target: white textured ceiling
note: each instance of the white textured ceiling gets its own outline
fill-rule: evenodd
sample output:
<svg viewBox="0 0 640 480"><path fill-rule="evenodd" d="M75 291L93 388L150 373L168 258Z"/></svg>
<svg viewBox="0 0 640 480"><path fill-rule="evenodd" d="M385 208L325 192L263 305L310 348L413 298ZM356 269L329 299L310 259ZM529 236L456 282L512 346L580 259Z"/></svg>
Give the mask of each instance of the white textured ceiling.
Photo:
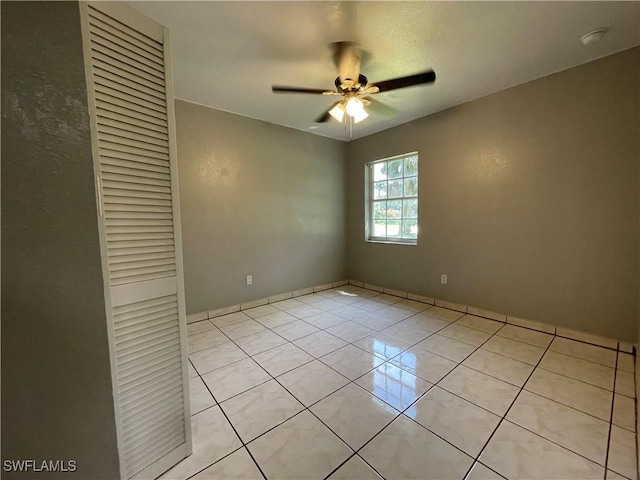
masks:
<svg viewBox="0 0 640 480"><path fill-rule="evenodd" d="M356 41L363 47L362 73L368 77L370 83L433 69L437 75L436 84L377 94L376 99L401 111L394 119L373 115L353 127L352 138L362 137L491 93L629 48L640 43L640 2L417 2L375 2L297 1L293 2L145 1L128 4L170 28L171 33L175 92L176 97L222 110L342 140L351 138L343 125L333 120L324 124L312 123L337 98L317 95L271 93L271 84L330 89L337 74L329 44L338 41ZM585 47L579 40L583 34L602 26L610 30L601 42Z"/></svg>

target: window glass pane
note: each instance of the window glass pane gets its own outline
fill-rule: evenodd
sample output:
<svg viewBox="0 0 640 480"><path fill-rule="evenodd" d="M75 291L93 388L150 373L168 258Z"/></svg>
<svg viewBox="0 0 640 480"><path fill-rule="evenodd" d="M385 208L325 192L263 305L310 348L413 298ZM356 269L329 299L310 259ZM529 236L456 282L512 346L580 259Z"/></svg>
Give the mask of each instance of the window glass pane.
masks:
<svg viewBox="0 0 640 480"><path fill-rule="evenodd" d="M387 179L386 168L386 162L381 162L373 164L373 180L376 181L385 180Z"/></svg>
<svg viewBox="0 0 640 480"><path fill-rule="evenodd" d="M375 223L374 221L373 236L376 237L386 237L386 222L382 221L376 221Z"/></svg>
<svg viewBox="0 0 640 480"><path fill-rule="evenodd" d="M376 219L385 219L386 217L387 202L383 201L379 202L374 202L373 207L373 218Z"/></svg>
<svg viewBox="0 0 640 480"><path fill-rule="evenodd" d="M370 240L384 240L394 243L415 243L418 235L418 167L419 157L414 153L397 157L392 159L385 159L368 164L369 174L367 186L369 202L367 210Z"/></svg>
<svg viewBox="0 0 640 480"><path fill-rule="evenodd" d="M417 214L418 206L417 199L412 199L410 200L403 200L403 218L417 218Z"/></svg>
<svg viewBox="0 0 640 480"><path fill-rule="evenodd" d="M398 198L403 196L403 180L402 179L398 180L393 180L388 182L388 198Z"/></svg>
<svg viewBox="0 0 640 480"><path fill-rule="evenodd" d="M413 239L417 238L418 229L417 220L404 220L402 224L402 234L403 238L409 238Z"/></svg>
<svg viewBox="0 0 640 480"><path fill-rule="evenodd" d="M375 182L373 185L374 192L373 198L375 199L379 199L386 198L387 196L387 184L386 180L381 182Z"/></svg>
<svg viewBox="0 0 640 480"><path fill-rule="evenodd" d="M404 183L404 196L417 196L418 192L418 178L416 177L412 177L408 178L405 178Z"/></svg>
<svg viewBox="0 0 640 480"><path fill-rule="evenodd" d="M387 174L388 178L397 178L403 176L403 163L404 163L402 159L397 159L399 160L394 160L386 162L387 166Z"/></svg>
<svg viewBox="0 0 640 480"><path fill-rule="evenodd" d="M394 201L387 201L387 219L400 219L402 215L401 209L402 207L402 200L398 200Z"/></svg>
<svg viewBox="0 0 640 480"><path fill-rule="evenodd" d="M393 237L400 238L401 236L401 222L398 220L389 220L387 223L387 232L386 236L389 237Z"/></svg>
<svg viewBox="0 0 640 480"><path fill-rule="evenodd" d="M405 159L404 170L404 176L418 175L418 158L417 156L413 156Z"/></svg>

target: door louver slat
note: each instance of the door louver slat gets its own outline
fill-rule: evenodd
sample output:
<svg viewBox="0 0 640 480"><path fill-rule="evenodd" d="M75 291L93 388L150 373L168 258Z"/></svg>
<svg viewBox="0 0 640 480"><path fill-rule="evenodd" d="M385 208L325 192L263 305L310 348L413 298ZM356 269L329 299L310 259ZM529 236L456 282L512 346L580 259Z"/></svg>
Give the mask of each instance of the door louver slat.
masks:
<svg viewBox="0 0 640 480"><path fill-rule="evenodd" d="M123 131L115 131L111 128L109 132L106 128L99 130L104 141L108 141L114 144L119 144L156 152L164 154L168 154L168 146L162 144L159 140L152 137L142 137L142 136Z"/></svg>
<svg viewBox="0 0 640 480"><path fill-rule="evenodd" d="M164 245L162 246L146 247L143 252L136 248L122 248L117 250L113 250L108 253L110 261L114 261L114 263L119 263L123 257L130 255L143 255L149 253L156 253L160 252L165 253L170 253L173 255L173 245Z"/></svg>
<svg viewBox="0 0 640 480"><path fill-rule="evenodd" d="M117 28L117 23L113 25L103 21L96 21L94 24L95 28L93 32L101 37L111 41L114 36L118 39L118 45L123 47L133 53L144 56L161 65L163 64L163 52L155 45L141 41L145 36L135 36L135 29Z"/></svg>
<svg viewBox="0 0 640 480"><path fill-rule="evenodd" d="M163 335L166 338L164 344L153 343L155 344L145 343L143 338L137 344L132 342L129 344L130 346L123 350L122 359L122 363L131 362L139 363L159 356L175 350L176 354L180 353L175 345L167 344L166 339L171 334L175 335L175 330L169 329L165 329L156 331L157 336ZM146 373L144 379L137 379L135 383L136 387L134 390L140 393L147 382L148 373ZM121 392L123 401L127 401L127 393L124 388L124 383Z"/></svg>
<svg viewBox="0 0 640 480"><path fill-rule="evenodd" d="M131 383L138 383L141 377L162 371L167 371L179 356L177 352L169 352L173 354L158 355L141 361L127 369L123 368L122 383L123 387ZM135 397L131 394L127 395L124 392L120 401L123 407L128 407L133 403L137 402L144 398L151 397L153 393L144 388L136 389L136 393ZM170 377L162 380L172 383ZM181 388L177 384L174 388Z"/></svg>
<svg viewBox="0 0 640 480"><path fill-rule="evenodd" d="M114 197L124 197L143 200L143 199L151 203L152 200L166 200L170 202L171 198L170 194L166 193L160 193L148 191L141 192L133 190L113 188L104 188L105 198L105 202L110 202L113 200L108 196L110 195Z"/></svg>
<svg viewBox="0 0 640 480"><path fill-rule="evenodd" d="M134 97L108 88L97 85L95 89L96 99L102 101L106 110L120 109L119 112L125 114L135 117L139 117L143 120L161 127L166 127L164 112L156 108L152 108L142 100L138 100Z"/></svg>
<svg viewBox="0 0 640 480"><path fill-rule="evenodd" d="M117 48L117 49L110 48L109 46L99 42L92 41L92 54L96 60L101 56L116 60L123 66L127 65L128 66L136 69L140 75L145 75L145 78L149 77L154 78L156 83L164 85L164 78L161 72L154 68L149 67L147 64L137 62L126 54L121 53L122 49ZM108 62L101 60L102 64L108 64Z"/></svg>
<svg viewBox="0 0 640 480"><path fill-rule="evenodd" d="M107 102L102 102L100 111L98 117L103 124L108 125L116 122L120 124L121 128L135 128L146 133L147 135L152 136L166 135L167 129L166 125L163 125L154 118L149 123L147 118L142 115L137 113Z"/></svg>
<svg viewBox="0 0 640 480"><path fill-rule="evenodd" d="M160 433L157 429L151 429L147 428L143 428L133 429L126 431L123 436L125 442L132 442L134 441L139 442L140 439L147 438L151 435L156 436ZM169 426L174 422L179 421L179 418L169 416L167 417L166 412L162 412L162 414L157 416L153 416L148 419L152 421L147 423L154 423L161 422L163 418L168 418L171 420L165 421L165 425Z"/></svg>
<svg viewBox="0 0 640 480"><path fill-rule="evenodd" d="M177 310L171 302L159 303L146 306L140 309L125 311L120 314L121 322L115 329L116 338L129 331L134 331L142 326L143 323L152 318L159 318L156 314L161 313L163 318L169 316L177 314ZM136 323L129 324L130 320ZM150 315L155 315L152 317L147 317Z"/></svg>
<svg viewBox="0 0 640 480"><path fill-rule="evenodd" d="M110 209L105 216L108 225L122 225L135 224L132 222L138 222L137 225L154 224L163 224L171 218L171 211L167 212L158 209L163 207L135 206L125 206L131 208ZM145 208L150 211L143 211ZM153 208L154 210L149 210Z"/></svg>
<svg viewBox="0 0 640 480"><path fill-rule="evenodd" d="M154 218L163 219L172 214L172 206L170 201L163 201L155 198L149 199L142 197L111 197L108 203L104 203L105 215L106 218L140 218Z"/></svg>
<svg viewBox="0 0 640 480"><path fill-rule="evenodd" d="M174 331L168 331L163 335L157 335L157 337L152 340L148 341L141 340L138 344L132 343L127 347L122 349L122 361L123 363L127 362L129 356L137 358L144 348L144 353L152 353L165 348L166 347L170 347L173 340ZM148 375L144 380L149 380Z"/></svg>
<svg viewBox="0 0 640 480"><path fill-rule="evenodd" d="M130 470L138 472L153 462L157 459L156 451L171 451L182 444L182 443L178 441L171 435L166 435L168 436L158 438L146 444L147 448L146 450L138 453L135 459L130 459L128 463Z"/></svg>
<svg viewBox="0 0 640 480"><path fill-rule="evenodd" d="M156 399L157 396L166 394L171 388L180 389L181 385L176 385L171 376L164 374L162 379L156 382L141 383L138 376L131 376L129 380L129 385L135 383L139 387L134 387L129 390L123 390L121 393L123 405L136 403L142 398L146 398L152 401ZM166 373L167 369L166 365L179 356L177 352L173 356L161 362L155 358L149 356L147 362L155 361L160 365L165 365L164 372ZM155 364L153 368L157 368Z"/></svg>
<svg viewBox="0 0 640 480"><path fill-rule="evenodd" d="M133 183L124 178L120 177L121 181L117 181L106 179L103 182L105 192L120 190L129 190L138 193L162 193L170 195L171 191L170 186L164 186L146 185L140 182Z"/></svg>
<svg viewBox="0 0 640 480"><path fill-rule="evenodd" d="M166 163L162 160L156 160L138 156L122 153L124 152L109 152L106 148L104 152L105 154L103 164L105 165L122 166L154 172L166 172L167 167L165 165Z"/></svg>
<svg viewBox="0 0 640 480"><path fill-rule="evenodd" d="M123 33L125 35L136 39L157 50L160 55L162 54L162 49L157 41L132 28L127 25L125 25L117 20L96 9L91 9L89 13L91 17L95 18L97 22L104 26L108 25Z"/></svg>
<svg viewBox="0 0 640 480"><path fill-rule="evenodd" d="M135 417L124 417L127 421L127 429L122 433L126 433L131 430L135 430L146 423L151 419L155 418L156 415L163 415L174 411L177 409L181 408L179 399L181 399L179 395L174 394L174 395L164 399L165 401L158 405L154 405L153 408L147 408L142 412L136 412Z"/></svg>
<svg viewBox="0 0 640 480"><path fill-rule="evenodd" d="M163 90L165 89L165 83L163 79L147 72L131 64L126 57L119 55L115 55L103 48L101 49L95 48L92 52L92 56L94 60L99 61L102 66L108 66L110 71L116 74L126 74L131 79L135 79L145 85L149 86L153 85Z"/></svg>
<svg viewBox="0 0 640 480"><path fill-rule="evenodd" d="M94 28L90 36L93 45L104 47L107 51L121 55L132 61L135 65L143 68L150 73L162 78L163 74L163 69L162 64L155 59L135 51L131 46L124 46L124 43L116 43L109 38L109 35L102 31L98 28Z"/></svg>
<svg viewBox="0 0 640 480"><path fill-rule="evenodd" d="M142 107L147 114L161 118L163 117L155 113L148 113L151 111L161 114L166 113L166 109L162 106L162 102L158 102L155 98L152 102L139 93L140 92L122 85L118 85L114 82L108 81L100 77L96 76L95 92L104 94L105 97L111 97L127 103L132 107L138 108Z"/></svg>
<svg viewBox="0 0 640 480"><path fill-rule="evenodd" d="M99 130L101 133L110 134L117 137L123 137L132 140L155 146L157 148L164 148L167 152L169 146L165 139L163 139L161 134L150 131L151 130L137 129L132 126L127 126L125 130L122 126L115 126L108 124L101 124Z"/></svg>
<svg viewBox="0 0 640 480"><path fill-rule="evenodd" d="M149 101L158 103L158 105L163 105L164 97L164 89L159 85L154 84L143 79L130 79L130 74L123 70L119 71L112 67L110 72L96 67L94 72L99 83L112 86L115 88L125 87Z"/></svg>
<svg viewBox="0 0 640 480"><path fill-rule="evenodd" d="M164 325L169 318L169 321L174 313L169 314L162 312L164 313L157 314L150 313L145 320L141 320L140 323L133 326L128 327L125 329L118 330L116 337L124 344L127 340L121 340L122 338L126 338L130 340L134 340L137 338L143 338L145 334L140 334L140 332L144 332L146 328L153 329L153 334L157 333L157 329L162 330ZM127 348L126 344L123 348Z"/></svg>
<svg viewBox="0 0 640 480"><path fill-rule="evenodd" d="M103 111L103 116L100 116L98 130L104 130L108 128L112 128L120 131L124 131L154 138L164 145L167 141L166 139L167 133L162 131L162 127L158 127L154 125L154 128L150 128L146 124L142 126L136 124L135 120L109 112Z"/></svg>
<svg viewBox="0 0 640 480"><path fill-rule="evenodd" d="M114 139L109 137L99 140L99 146L107 151L112 157L114 154L116 159L122 153L131 155L135 158L139 158L139 161L149 161L148 158L155 159L156 162L167 162L168 164L168 153L164 152L157 152L145 148L145 145L140 144L136 146L130 146L121 142L113 142ZM164 166L161 163L160 166Z"/></svg>
<svg viewBox="0 0 640 480"><path fill-rule="evenodd" d="M112 79L116 77L125 79L129 81L130 86L132 83L142 90L150 94L155 91L160 94L161 99L165 90L165 84L155 77L144 73L117 60L100 53L95 52L95 57L109 67L109 71L102 69L95 69L102 76Z"/></svg>
<svg viewBox="0 0 640 480"><path fill-rule="evenodd" d="M161 246L174 246L174 240L162 239L160 240L127 241L113 242L108 245L109 252L109 256L111 256L113 250L117 253L119 248L135 248L141 252L148 247Z"/></svg>

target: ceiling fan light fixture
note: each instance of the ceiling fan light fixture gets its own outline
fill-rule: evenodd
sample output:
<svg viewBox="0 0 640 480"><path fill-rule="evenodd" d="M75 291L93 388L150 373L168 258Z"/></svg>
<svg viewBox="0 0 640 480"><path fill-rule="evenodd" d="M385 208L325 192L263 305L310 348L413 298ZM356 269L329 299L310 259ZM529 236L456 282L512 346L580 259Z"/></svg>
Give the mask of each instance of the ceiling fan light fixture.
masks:
<svg viewBox="0 0 640 480"><path fill-rule="evenodd" d="M357 111L354 115L351 115L354 121L354 123L358 123L363 120L367 118L369 115L363 108L361 111Z"/></svg>
<svg viewBox="0 0 640 480"><path fill-rule="evenodd" d="M363 102L359 99L355 97L352 97L347 100L346 105L346 113L351 116L355 118L355 117L360 116L364 113L364 107Z"/></svg>
<svg viewBox="0 0 640 480"><path fill-rule="evenodd" d="M337 104L329 111L329 113L333 118L339 122L342 122L345 114L345 107L344 102L341 102Z"/></svg>

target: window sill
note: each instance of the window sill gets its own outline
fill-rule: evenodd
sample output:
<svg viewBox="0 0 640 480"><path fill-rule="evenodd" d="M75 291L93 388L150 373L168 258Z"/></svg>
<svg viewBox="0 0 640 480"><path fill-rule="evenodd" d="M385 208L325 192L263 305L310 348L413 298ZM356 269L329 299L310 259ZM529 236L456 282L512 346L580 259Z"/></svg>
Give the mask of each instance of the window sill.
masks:
<svg viewBox="0 0 640 480"><path fill-rule="evenodd" d="M368 243L389 244L389 245L412 246L416 246L417 244L417 240L415 241L397 241L381 239L365 239L365 242Z"/></svg>

